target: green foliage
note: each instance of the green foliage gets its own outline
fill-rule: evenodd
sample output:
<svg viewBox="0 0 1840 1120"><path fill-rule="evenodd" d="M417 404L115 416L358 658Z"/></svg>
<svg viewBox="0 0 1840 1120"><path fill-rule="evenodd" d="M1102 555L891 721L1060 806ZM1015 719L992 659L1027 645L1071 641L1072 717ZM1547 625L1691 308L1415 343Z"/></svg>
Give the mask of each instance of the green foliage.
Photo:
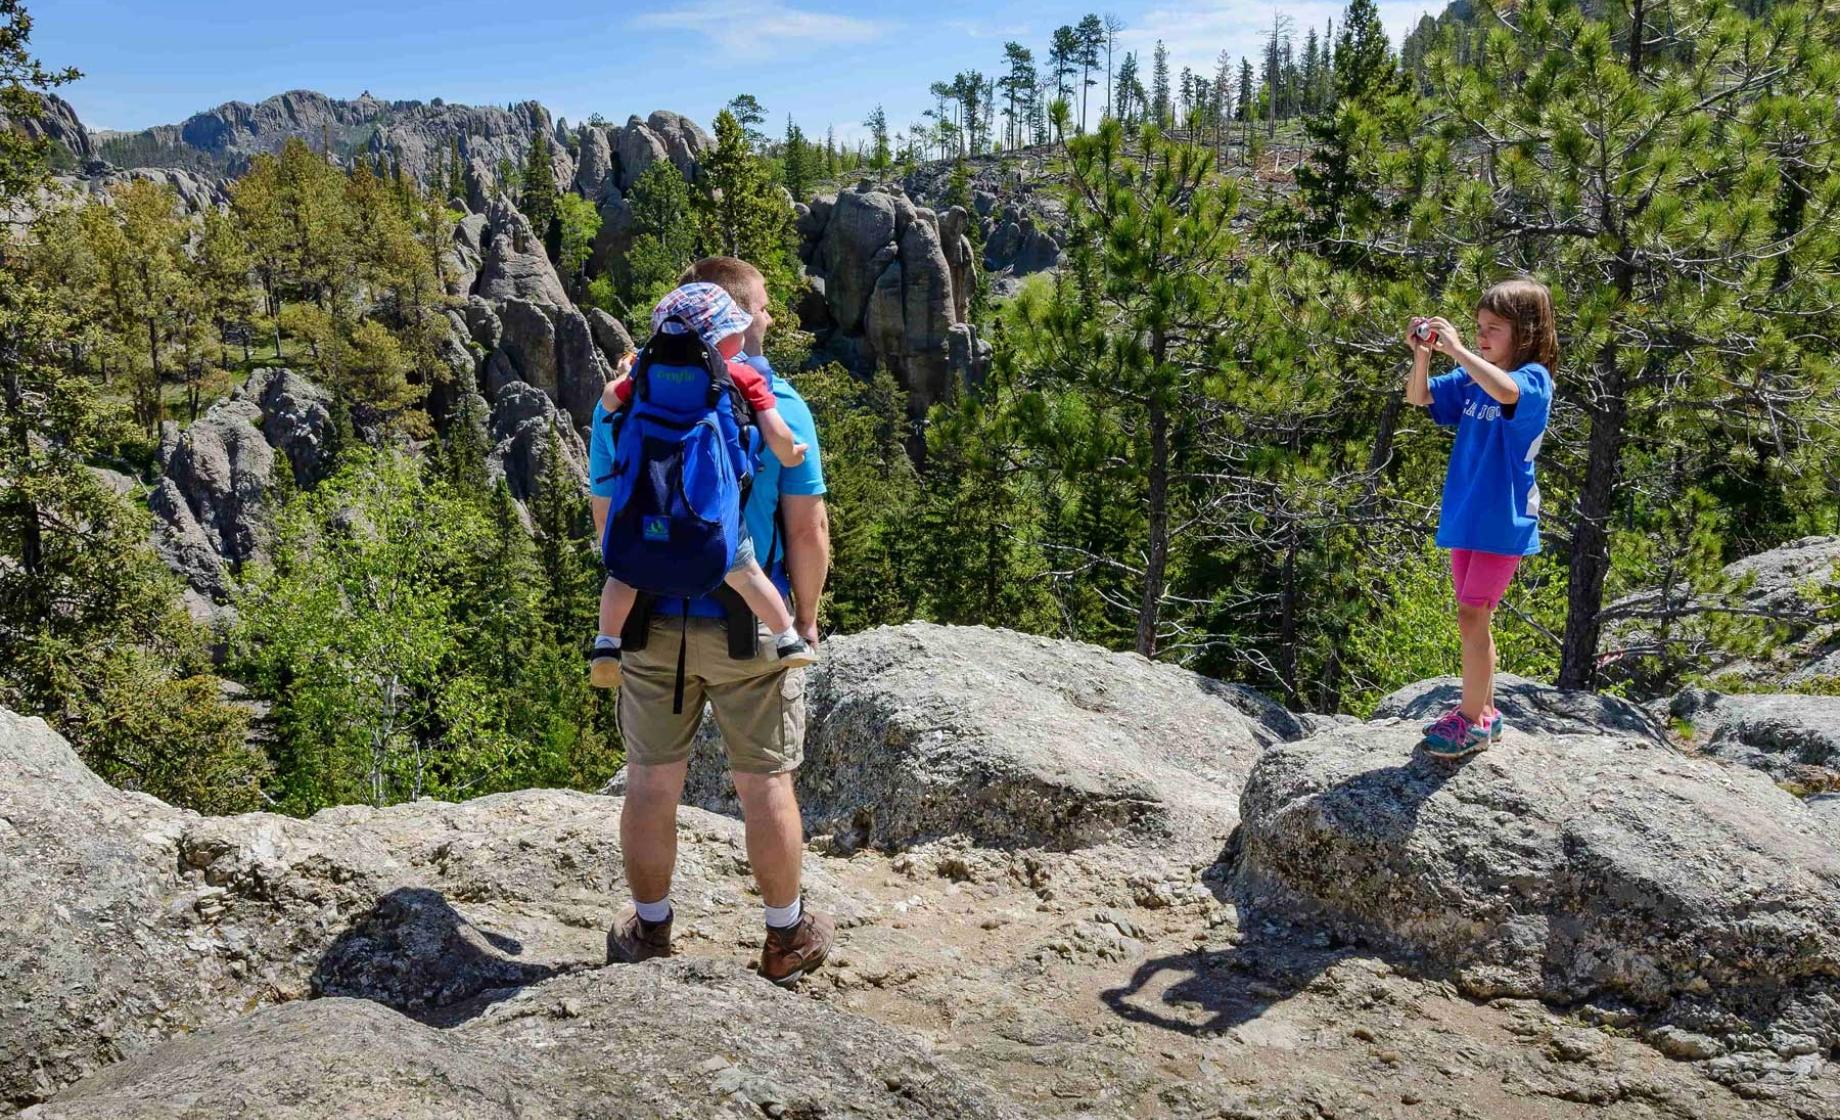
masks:
<svg viewBox="0 0 1840 1120"><path fill-rule="evenodd" d="M626 254L615 262L611 288L618 299L610 305L591 289L590 301L616 314L649 322L649 311L658 298L673 287L682 270L697 258L698 220L692 208L690 187L676 167L669 160L659 160L648 166L635 183L628 197L631 214L632 241Z"/></svg>
<svg viewBox="0 0 1840 1120"><path fill-rule="evenodd" d="M703 158L695 202L699 217L701 247L706 254L731 255L755 264L769 279L770 288L783 291L791 285L790 246L794 237L791 208L763 162L755 156L739 121L726 110L715 121L715 148Z"/></svg>
<svg viewBox="0 0 1840 1120"><path fill-rule="evenodd" d="M578 195L567 193L557 199L557 218L560 225L561 251L557 264L560 273L571 285L579 277L591 254L594 242L600 231L602 220L594 204Z"/></svg>
<svg viewBox="0 0 1840 1120"><path fill-rule="evenodd" d="M605 778L617 760L581 671L579 644L564 643L544 607L548 597L540 561L507 491L464 491L397 453L358 453L316 490L298 496L277 517L272 566L252 573L243 596L233 648L236 670L273 708L276 803L289 812L355 801L379 805L426 796L455 797L535 785L590 784ZM585 630L587 614L569 618L576 630Z"/></svg>
<svg viewBox="0 0 1840 1120"><path fill-rule="evenodd" d="M533 133L522 173L519 208L529 220L532 229L540 239L547 238L551 225L557 218L558 194L551 157L550 142L545 131L540 129Z"/></svg>

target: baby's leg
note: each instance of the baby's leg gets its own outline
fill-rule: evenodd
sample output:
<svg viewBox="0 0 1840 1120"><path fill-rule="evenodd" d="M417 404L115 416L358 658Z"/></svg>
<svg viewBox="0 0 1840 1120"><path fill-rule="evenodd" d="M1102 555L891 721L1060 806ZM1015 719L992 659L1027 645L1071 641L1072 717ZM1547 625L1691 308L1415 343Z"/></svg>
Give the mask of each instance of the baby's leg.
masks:
<svg viewBox="0 0 1840 1120"><path fill-rule="evenodd" d="M612 638L616 645L629 615L636 601L636 590L609 576L604 583L599 606L599 638Z"/></svg>
<svg viewBox="0 0 1840 1120"><path fill-rule="evenodd" d="M767 577L757 562L751 561L726 573L724 582L731 588L740 594L749 607L776 637L782 635L793 628L793 620L778 590Z"/></svg>

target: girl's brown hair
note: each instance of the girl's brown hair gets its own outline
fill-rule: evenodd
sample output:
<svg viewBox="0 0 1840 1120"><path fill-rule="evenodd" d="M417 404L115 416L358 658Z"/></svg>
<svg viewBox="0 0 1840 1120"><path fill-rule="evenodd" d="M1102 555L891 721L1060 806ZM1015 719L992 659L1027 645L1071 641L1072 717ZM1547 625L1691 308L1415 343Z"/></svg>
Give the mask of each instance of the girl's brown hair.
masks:
<svg viewBox="0 0 1840 1120"><path fill-rule="evenodd" d="M1484 292L1478 304L1479 310L1487 310L1512 324L1517 365L1536 361L1552 372L1556 371L1558 345L1554 310L1550 291L1546 286L1534 280L1522 278L1497 283Z"/></svg>

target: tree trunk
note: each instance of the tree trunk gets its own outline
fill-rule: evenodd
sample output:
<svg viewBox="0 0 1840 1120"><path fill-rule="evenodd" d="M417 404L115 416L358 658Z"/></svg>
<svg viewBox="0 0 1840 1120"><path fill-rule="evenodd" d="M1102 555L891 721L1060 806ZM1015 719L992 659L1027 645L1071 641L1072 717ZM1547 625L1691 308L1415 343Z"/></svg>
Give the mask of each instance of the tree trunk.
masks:
<svg viewBox="0 0 1840 1120"><path fill-rule="evenodd" d="M1297 592L1295 570L1300 541L1297 525L1293 519L1288 526L1286 548L1281 570L1280 613L1278 643L1279 673L1287 704L1294 708L1298 706L1299 696L1297 684Z"/></svg>
<svg viewBox="0 0 1840 1120"><path fill-rule="evenodd" d="M39 511L21 490L16 490L14 503L20 526L20 568L29 577L36 577L43 567L43 542ZM23 420L24 394L19 371L20 359L11 340L0 339L0 367L5 369L5 400L8 413ZM30 462L30 434L26 424L20 421L17 425L16 453L21 467Z"/></svg>
<svg viewBox="0 0 1840 1120"><path fill-rule="evenodd" d="M1567 616L1562 642L1559 688L1591 689L1595 682L1603 588L1609 565L1609 519L1613 511L1627 411L1625 388L1612 345L1600 350L1597 360L1599 385L1598 403L1591 409L1588 465L1578 502L1570 562Z"/></svg>
<svg viewBox="0 0 1840 1120"><path fill-rule="evenodd" d="M1149 517L1148 555L1136 637L1136 652L1147 658L1155 657L1161 599L1163 594L1168 554L1168 488L1170 448L1168 411L1166 405L1153 394L1148 412L1151 434L1151 456L1148 499ZM1164 344L1159 337L1152 351L1160 355Z"/></svg>

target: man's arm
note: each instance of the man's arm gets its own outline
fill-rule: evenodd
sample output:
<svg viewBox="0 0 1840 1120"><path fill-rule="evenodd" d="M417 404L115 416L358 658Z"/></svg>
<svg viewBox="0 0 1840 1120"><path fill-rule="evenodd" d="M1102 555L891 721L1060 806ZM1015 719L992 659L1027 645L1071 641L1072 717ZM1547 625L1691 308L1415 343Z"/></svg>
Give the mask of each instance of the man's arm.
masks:
<svg viewBox="0 0 1840 1120"><path fill-rule="evenodd" d="M827 508L823 496L782 495L780 501L786 536L784 544L787 569L793 593L795 626L798 632L815 650L818 644L817 618L830 563L831 547Z"/></svg>
<svg viewBox="0 0 1840 1120"><path fill-rule="evenodd" d="M603 541L605 534L605 528L610 506L610 498L596 496L590 496L591 512L595 530L595 542Z"/></svg>

